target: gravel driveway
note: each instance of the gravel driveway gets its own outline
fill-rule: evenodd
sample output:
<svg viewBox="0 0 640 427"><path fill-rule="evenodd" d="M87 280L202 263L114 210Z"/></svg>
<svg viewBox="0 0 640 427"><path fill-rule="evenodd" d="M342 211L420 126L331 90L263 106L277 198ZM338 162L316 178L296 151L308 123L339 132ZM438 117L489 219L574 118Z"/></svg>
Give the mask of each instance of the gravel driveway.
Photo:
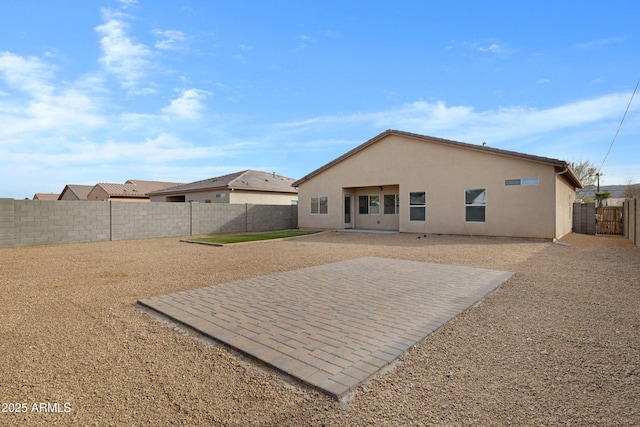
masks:
<svg viewBox="0 0 640 427"><path fill-rule="evenodd" d="M0 425L146 425L279 426L456 425L640 425L640 250L624 238L570 235L560 244L534 240L393 234L389 235L331 232L290 240L217 247L181 243L174 239L109 242L0 249ZM487 298L427 338L402 357L396 369L365 384L348 403L337 403L324 395L289 381L276 373L134 307L137 299L363 256L395 258L513 271L515 276Z"/></svg>

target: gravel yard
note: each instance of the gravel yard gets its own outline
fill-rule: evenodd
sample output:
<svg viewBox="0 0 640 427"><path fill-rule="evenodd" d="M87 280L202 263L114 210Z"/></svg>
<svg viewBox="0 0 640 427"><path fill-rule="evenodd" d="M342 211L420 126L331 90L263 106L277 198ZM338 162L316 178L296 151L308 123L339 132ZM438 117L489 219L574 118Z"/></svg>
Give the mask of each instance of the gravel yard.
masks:
<svg viewBox="0 0 640 427"><path fill-rule="evenodd" d="M533 240L399 234L327 233L294 239L217 247L181 243L176 239L109 242L0 249L0 425L206 425L219 426L520 425L640 425L640 250L622 237L567 236L561 244ZM513 271L517 273L505 285L404 354L395 370L369 381L345 404L290 381L258 364L135 308L137 299L363 256L395 258Z"/></svg>

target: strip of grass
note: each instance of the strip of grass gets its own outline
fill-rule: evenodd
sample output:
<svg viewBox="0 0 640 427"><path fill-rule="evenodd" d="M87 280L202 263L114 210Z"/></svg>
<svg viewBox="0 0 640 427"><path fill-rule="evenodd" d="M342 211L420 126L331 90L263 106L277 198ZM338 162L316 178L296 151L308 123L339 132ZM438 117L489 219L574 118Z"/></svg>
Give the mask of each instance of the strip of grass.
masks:
<svg viewBox="0 0 640 427"><path fill-rule="evenodd" d="M314 234L320 232L319 230L304 230L306 231L298 230L288 230L284 231L270 232L263 233L251 234L233 235L193 239L194 240L200 242L226 244L245 242L265 240L276 239Z"/></svg>

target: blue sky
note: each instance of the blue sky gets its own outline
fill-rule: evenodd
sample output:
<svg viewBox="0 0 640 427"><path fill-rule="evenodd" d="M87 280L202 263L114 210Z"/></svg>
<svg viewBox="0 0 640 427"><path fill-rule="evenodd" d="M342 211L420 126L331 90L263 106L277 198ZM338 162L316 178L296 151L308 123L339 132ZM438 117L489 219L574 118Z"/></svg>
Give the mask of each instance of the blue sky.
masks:
<svg viewBox="0 0 640 427"><path fill-rule="evenodd" d="M163 0L43 1L1 0L0 17L0 197L31 198L35 192L61 192L66 184L121 183L128 179L189 182L246 169L257 169L298 179L386 129L396 129L570 161L588 160L600 167L605 158L640 75L640 3L636 1L393 1L263 1ZM640 97L637 93L603 168L602 185L640 182Z"/></svg>

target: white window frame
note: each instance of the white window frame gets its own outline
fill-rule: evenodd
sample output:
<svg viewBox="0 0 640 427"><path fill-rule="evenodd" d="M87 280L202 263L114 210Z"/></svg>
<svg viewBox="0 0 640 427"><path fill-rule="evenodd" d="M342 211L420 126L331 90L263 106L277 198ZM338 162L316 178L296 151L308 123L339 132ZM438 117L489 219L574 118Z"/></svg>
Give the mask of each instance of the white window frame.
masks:
<svg viewBox="0 0 640 427"><path fill-rule="evenodd" d="M532 186L539 185L539 178L535 177L531 177L533 178L523 178L522 181L522 185L525 186Z"/></svg>
<svg viewBox="0 0 640 427"><path fill-rule="evenodd" d="M310 212L311 215L328 215L328 196L324 195L311 195ZM324 199L325 203L323 205L322 201ZM315 212L314 211L314 206L316 207ZM323 206L324 208L324 213L323 210Z"/></svg>
<svg viewBox="0 0 640 427"><path fill-rule="evenodd" d="M367 195L363 194L358 196L358 215L380 215L380 194L373 194ZM361 211L361 207L360 202L361 198L367 197L367 213ZM372 197L377 197L377 205L372 204ZM377 207L377 212L372 212L372 207Z"/></svg>
<svg viewBox="0 0 640 427"><path fill-rule="evenodd" d="M487 221L487 192L487 188L470 188L465 190L464 194L465 214L465 222L470 223L486 223ZM477 208L482 206L483 210L483 220L470 220L468 213L468 208ZM477 201L478 197L474 198L469 204L467 196L468 192L473 191L480 191L481 189L484 194L484 202L478 203Z"/></svg>
<svg viewBox="0 0 640 427"><path fill-rule="evenodd" d="M409 209L408 208L409 214L409 221L416 222L426 222L427 218L427 213L426 209L427 205L427 191L409 191L408 203ZM417 194L415 193L420 193L424 194L424 204L412 203L412 194ZM423 219L412 219L412 212L416 209L420 209L421 207L424 211L424 215Z"/></svg>

